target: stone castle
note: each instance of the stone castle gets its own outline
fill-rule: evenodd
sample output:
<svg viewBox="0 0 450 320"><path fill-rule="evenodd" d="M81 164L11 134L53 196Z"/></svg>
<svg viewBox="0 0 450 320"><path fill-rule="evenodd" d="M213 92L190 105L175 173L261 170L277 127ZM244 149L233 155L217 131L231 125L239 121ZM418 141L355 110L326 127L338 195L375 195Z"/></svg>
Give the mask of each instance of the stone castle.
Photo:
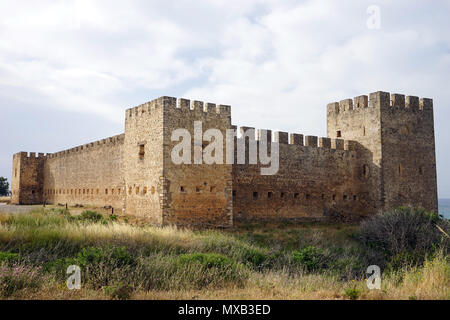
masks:
<svg viewBox="0 0 450 320"><path fill-rule="evenodd" d="M79 204L98 207L112 206L116 213L142 218L152 224L161 225L171 224L210 227L228 227L241 221L297 219L328 219L344 221L358 220L364 217L401 206L420 207L437 212L437 191L433 107L432 99L379 92L327 104L327 137L321 138L292 133L257 130L256 138L254 128L240 127L241 136L234 138L234 142L260 145L262 137L279 146L279 169L276 175L261 175L262 164L248 164L248 154L245 163L225 164L174 164L171 158L171 150L178 142L171 141L171 133L178 128L184 128L194 135L194 121L202 121L203 131L212 128L220 130L225 137L227 129L232 129L230 106L166 97L162 97L126 111L124 134L119 135L52 154L19 152L13 156L12 204ZM237 152L234 143L234 158Z"/></svg>

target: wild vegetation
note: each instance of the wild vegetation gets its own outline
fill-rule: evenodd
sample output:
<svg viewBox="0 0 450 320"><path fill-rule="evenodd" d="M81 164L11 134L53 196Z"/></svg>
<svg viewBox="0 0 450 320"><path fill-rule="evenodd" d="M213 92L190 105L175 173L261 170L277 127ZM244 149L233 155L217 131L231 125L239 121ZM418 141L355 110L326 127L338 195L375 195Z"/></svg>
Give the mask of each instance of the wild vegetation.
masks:
<svg viewBox="0 0 450 320"><path fill-rule="evenodd" d="M434 214L403 208L367 220L362 225L294 224L286 222L278 224L247 224L234 229L197 231L167 227L162 228L136 225L118 217L87 210L75 216L66 209L38 209L28 214L0 215L0 295L2 299L277 299L450 299L449 221ZM82 269L81 290L69 290L66 285L67 267L75 264ZM382 271L381 290L369 290L366 285L368 265L378 265Z"/></svg>
<svg viewBox="0 0 450 320"><path fill-rule="evenodd" d="M0 196L8 196L9 194L9 184L6 178L2 177L0 177Z"/></svg>

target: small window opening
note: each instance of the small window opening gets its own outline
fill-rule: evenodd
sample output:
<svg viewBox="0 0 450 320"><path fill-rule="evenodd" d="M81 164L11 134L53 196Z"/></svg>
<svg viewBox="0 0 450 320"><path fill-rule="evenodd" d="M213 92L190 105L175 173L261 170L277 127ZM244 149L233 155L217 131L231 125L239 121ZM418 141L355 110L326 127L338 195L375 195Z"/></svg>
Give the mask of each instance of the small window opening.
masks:
<svg viewBox="0 0 450 320"><path fill-rule="evenodd" d="M357 200L357 196L355 194L353 197L354 202L355 201Z"/></svg>
<svg viewBox="0 0 450 320"><path fill-rule="evenodd" d="M401 165L399 165L398 168L398 172L399 176L402 176L402 173L403 169Z"/></svg>
<svg viewBox="0 0 450 320"><path fill-rule="evenodd" d="M144 159L145 155L145 146L146 145L143 144L139 145L139 157L141 160Z"/></svg>
<svg viewBox="0 0 450 320"><path fill-rule="evenodd" d="M363 168L363 176L366 178L370 177L369 176L369 169L368 165L364 165Z"/></svg>
<svg viewBox="0 0 450 320"><path fill-rule="evenodd" d="M132 193L132 188L130 185L129 189L128 193L129 191L129 195L133 194Z"/></svg>
<svg viewBox="0 0 450 320"><path fill-rule="evenodd" d="M253 192L253 199L256 200L258 199L258 192Z"/></svg>
<svg viewBox="0 0 450 320"><path fill-rule="evenodd" d="M108 189L105 189L105 194L108 195Z"/></svg>
<svg viewBox="0 0 450 320"><path fill-rule="evenodd" d="M311 198L310 194L306 194L306 200L310 200L310 196Z"/></svg>
<svg viewBox="0 0 450 320"><path fill-rule="evenodd" d="M215 186L211 186L210 188L210 192L216 192L216 187Z"/></svg>
<svg viewBox="0 0 450 320"><path fill-rule="evenodd" d="M143 190L143 194L146 195L147 193L147 187L144 187Z"/></svg>
<svg viewBox="0 0 450 320"><path fill-rule="evenodd" d="M268 192L268 199L271 199L273 194L272 192Z"/></svg>
<svg viewBox="0 0 450 320"><path fill-rule="evenodd" d="M196 190L196 193L200 193L201 189L198 185L195 190Z"/></svg>
<svg viewBox="0 0 450 320"><path fill-rule="evenodd" d="M419 167L419 175L423 175L423 168L421 167Z"/></svg>
<svg viewBox="0 0 450 320"><path fill-rule="evenodd" d="M153 185L151 188L151 193L154 194L155 192L155 188Z"/></svg>
<svg viewBox="0 0 450 320"><path fill-rule="evenodd" d="M236 197L237 193L234 189L232 192L232 196L235 197Z"/></svg>
<svg viewBox="0 0 450 320"><path fill-rule="evenodd" d="M280 198L284 198L285 197L285 193L283 191L280 195Z"/></svg>
<svg viewBox="0 0 450 320"><path fill-rule="evenodd" d="M140 189L140 187L136 187L136 195L139 195Z"/></svg>
<svg viewBox="0 0 450 320"><path fill-rule="evenodd" d="M294 197L296 200L299 196L299 193L294 193Z"/></svg>
<svg viewBox="0 0 450 320"><path fill-rule="evenodd" d="M336 195L334 193L332 197L333 201L337 200L336 199Z"/></svg>
<svg viewBox="0 0 450 320"><path fill-rule="evenodd" d="M322 194L321 198L323 199L321 200L325 200L325 194Z"/></svg>
<svg viewBox="0 0 450 320"><path fill-rule="evenodd" d="M343 200L347 200L348 196L347 198L347 195L343 195Z"/></svg>
<svg viewBox="0 0 450 320"><path fill-rule="evenodd" d="M337 135L338 138L342 137L342 135L341 130L338 130L336 135Z"/></svg>

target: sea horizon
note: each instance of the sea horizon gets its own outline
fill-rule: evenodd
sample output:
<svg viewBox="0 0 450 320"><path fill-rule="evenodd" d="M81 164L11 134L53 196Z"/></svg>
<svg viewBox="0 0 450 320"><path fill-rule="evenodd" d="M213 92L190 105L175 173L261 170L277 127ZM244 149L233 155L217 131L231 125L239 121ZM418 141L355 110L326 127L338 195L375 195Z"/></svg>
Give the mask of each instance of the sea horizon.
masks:
<svg viewBox="0 0 450 320"><path fill-rule="evenodd" d="M439 214L445 217L445 218L450 219L450 199L448 198L439 198L438 201L438 208Z"/></svg>

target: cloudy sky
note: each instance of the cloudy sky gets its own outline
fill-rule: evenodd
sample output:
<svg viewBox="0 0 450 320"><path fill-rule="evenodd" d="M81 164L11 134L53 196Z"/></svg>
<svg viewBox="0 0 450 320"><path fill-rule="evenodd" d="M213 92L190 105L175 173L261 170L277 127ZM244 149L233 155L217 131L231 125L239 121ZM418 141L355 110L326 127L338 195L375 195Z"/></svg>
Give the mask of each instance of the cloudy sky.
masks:
<svg viewBox="0 0 450 320"><path fill-rule="evenodd" d="M0 175L10 178L12 155L19 151L54 152L123 132L124 128L124 110L162 95L181 97L231 105L234 124L315 135L326 136L326 103L380 90L434 98L439 195L450 199L450 137L450 75L450 1L338 1L182 0L170 1L54 0L50 1L2 0L0 6L0 114L1 123ZM379 29L373 22L370 5L377 5L380 10Z"/></svg>

